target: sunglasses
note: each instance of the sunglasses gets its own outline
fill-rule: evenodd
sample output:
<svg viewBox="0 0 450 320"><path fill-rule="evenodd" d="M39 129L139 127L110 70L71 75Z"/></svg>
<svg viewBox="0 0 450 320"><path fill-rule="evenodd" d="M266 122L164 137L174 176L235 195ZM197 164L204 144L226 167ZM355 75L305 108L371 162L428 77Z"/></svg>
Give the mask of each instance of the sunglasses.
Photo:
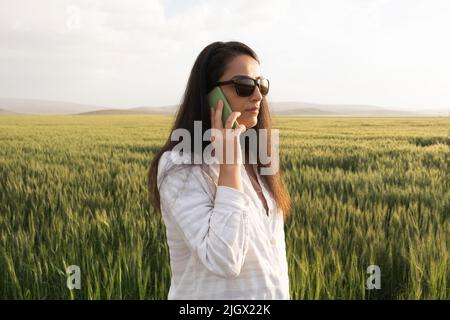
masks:
<svg viewBox="0 0 450 320"><path fill-rule="evenodd" d="M233 84L235 88L237 95L241 97L247 97L252 95L257 85L263 96L267 95L269 91L269 80L264 78L253 79L249 77L243 76L237 76L227 81L217 82L218 86L222 85Z"/></svg>

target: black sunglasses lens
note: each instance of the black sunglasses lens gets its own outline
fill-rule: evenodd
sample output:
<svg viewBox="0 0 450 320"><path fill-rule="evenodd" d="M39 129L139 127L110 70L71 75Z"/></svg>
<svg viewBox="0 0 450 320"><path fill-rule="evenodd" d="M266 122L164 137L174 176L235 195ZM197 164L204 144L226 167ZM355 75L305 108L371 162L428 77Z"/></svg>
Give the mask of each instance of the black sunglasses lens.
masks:
<svg viewBox="0 0 450 320"><path fill-rule="evenodd" d="M254 91L256 86L254 80L250 78L241 78L239 79L235 79L234 82L237 94L242 97L247 97L253 94ZM263 96L267 95L269 91L269 81L266 79L260 79L256 80L258 81L260 91Z"/></svg>
<svg viewBox="0 0 450 320"><path fill-rule="evenodd" d="M253 80L244 78L242 79L237 79L234 81L236 90L238 95L244 97L245 97L249 96L253 94L255 88L255 84Z"/></svg>

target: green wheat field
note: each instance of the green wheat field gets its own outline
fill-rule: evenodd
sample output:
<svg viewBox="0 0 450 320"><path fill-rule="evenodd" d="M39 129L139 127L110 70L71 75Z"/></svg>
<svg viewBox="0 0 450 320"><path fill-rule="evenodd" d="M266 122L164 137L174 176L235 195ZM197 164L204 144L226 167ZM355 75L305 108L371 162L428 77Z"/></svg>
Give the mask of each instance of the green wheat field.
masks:
<svg viewBox="0 0 450 320"><path fill-rule="evenodd" d="M279 117L274 119L274 127L280 129L281 166L293 201L293 211L285 225L291 299L450 299L450 118ZM166 299L170 283L169 257L163 221L149 205L146 187L146 173L151 159L168 135L173 118L166 116L0 116L0 299ZM366 289L367 267L374 264L381 268L381 289L370 290ZM70 265L79 265L81 272L81 289L68 290L66 268Z"/></svg>

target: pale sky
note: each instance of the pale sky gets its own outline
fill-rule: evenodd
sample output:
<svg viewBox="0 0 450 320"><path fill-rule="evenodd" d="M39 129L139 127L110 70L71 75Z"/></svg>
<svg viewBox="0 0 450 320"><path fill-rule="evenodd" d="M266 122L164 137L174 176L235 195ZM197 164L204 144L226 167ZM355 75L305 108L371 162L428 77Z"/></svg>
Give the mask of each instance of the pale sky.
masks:
<svg viewBox="0 0 450 320"><path fill-rule="evenodd" d="M270 100L341 104L369 104L405 110L450 110L450 0L269 0L226 1L222 0L130 0L126 1L50 0L0 0L0 97L59 100L111 107L127 107L173 105L179 103L191 68L199 52L211 42L235 40L244 42L254 49L260 57L262 73L271 80Z"/></svg>

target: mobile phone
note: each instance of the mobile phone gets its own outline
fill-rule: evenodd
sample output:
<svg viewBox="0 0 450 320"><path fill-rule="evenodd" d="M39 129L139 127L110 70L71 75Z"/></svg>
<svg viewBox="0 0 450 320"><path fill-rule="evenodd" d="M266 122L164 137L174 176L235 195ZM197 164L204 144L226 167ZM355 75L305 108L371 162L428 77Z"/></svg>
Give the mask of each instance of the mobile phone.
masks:
<svg viewBox="0 0 450 320"><path fill-rule="evenodd" d="M215 109L217 108L218 101L221 100L223 101L222 122L224 128L225 128L225 124L229 116L232 112L232 110L221 89L219 86L217 86L209 92L207 96L208 101L209 105ZM237 121L237 119L233 124L232 128L235 129L239 125Z"/></svg>

